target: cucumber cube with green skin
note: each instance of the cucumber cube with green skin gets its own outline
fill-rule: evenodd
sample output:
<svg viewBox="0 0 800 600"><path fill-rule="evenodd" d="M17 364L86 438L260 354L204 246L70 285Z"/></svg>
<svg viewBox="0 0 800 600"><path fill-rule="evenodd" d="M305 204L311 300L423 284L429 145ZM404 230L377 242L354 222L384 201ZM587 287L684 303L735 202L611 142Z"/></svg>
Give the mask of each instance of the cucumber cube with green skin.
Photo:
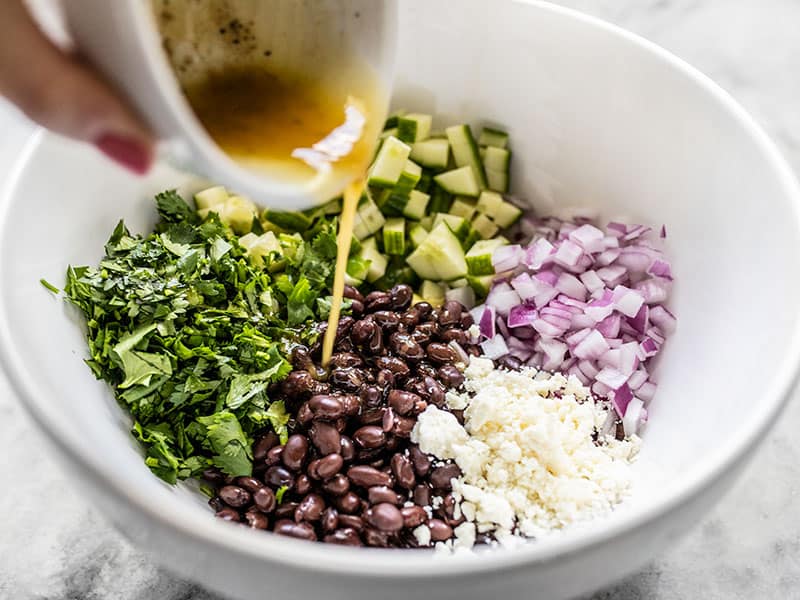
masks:
<svg viewBox="0 0 800 600"><path fill-rule="evenodd" d="M481 240L482 238L480 234L474 228L470 226L469 232L462 241L462 247L465 251L472 247L475 242Z"/></svg>
<svg viewBox="0 0 800 600"><path fill-rule="evenodd" d="M498 233L499 229L497 224L484 214L479 214L472 222L472 228L479 234L482 239L486 240L494 237Z"/></svg>
<svg viewBox="0 0 800 600"><path fill-rule="evenodd" d="M357 220L362 223L367 234L367 236L356 236L361 239L378 232L385 223L385 218L381 211L372 199L368 193L364 193L359 201L359 205L357 209Z"/></svg>
<svg viewBox="0 0 800 600"><path fill-rule="evenodd" d="M500 130L488 127L484 127L482 130L477 143L482 146L490 146L503 149L507 146L509 137L508 133Z"/></svg>
<svg viewBox="0 0 800 600"><path fill-rule="evenodd" d="M431 197L427 194L415 189L410 192L408 200L403 210L403 216L414 220L418 220L424 217L426 212L426 208Z"/></svg>
<svg viewBox="0 0 800 600"><path fill-rule="evenodd" d="M486 171L488 185L490 190L493 190L498 192L505 193L509 191L509 172L501 172L488 169Z"/></svg>
<svg viewBox="0 0 800 600"><path fill-rule="evenodd" d="M468 282L466 278L459 278L461 279L454 280L450 282L448 284L451 289L467 286Z"/></svg>
<svg viewBox="0 0 800 600"><path fill-rule="evenodd" d="M229 195L225 187L223 186L215 186L203 190L193 195L196 207L198 210L209 209L222 204L228 199Z"/></svg>
<svg viewBox="0 0 800 600"><path fill-rule="evenodd" d="M397 137L401 140L408 143L414 143L426 140L431 130L432 120L432 115L417 113L409 113L398 118L397 125L398 132Z"/></svg>
<svg viewBox="0 0 800 600"><path fill-rule="evenodd" d="M415 188L416 189L427 194L429 193L433 184L433 174L426 170L423 170L422 174Z"/></svg>
<svg viewBox="0 0 800 600"><path fill-rule="evenodd" d="M505 241L495 238L475 242L465 256L468 268L469 275L478 276L494 274L495 270L492 263L492 257L495 250L500 247L506 245Z"/></svg>
<svg viewBox="0 0 800 600"><path fill-rule="evenodd" d="M383 230L383 244L385 253L391 255L399 255L401 256L405 254L405 220L402 218L391 218L386 220Z"/></svg>
<svg viewBox="0 0 800 600"><path fill-rule="evenodd" d="M346 272L350 276L363 282L363 280L367 277L371 265L370 261L361 259L361 257L353 257L348 260Z"/></svg>
<svg viewBox="0 0 800 600"><path fill-rule="evenodd" d="M492 215L493 221L501 227L505 228L510 226L518 220L522 214L522 210L514 205L506 201L504 201L498 208L495 214Z"/></svg>
<svg viewBox="0 0 800 600"><path fill-rule="evenodd" d="M471 219L476 210L476 204L473 200L466 198L456 198L450 208L449 214L461 217L465 219Z"/></svg>
<svg viewBox="0 0 800 600"><path fill-rule="evenodd" d="M434 138L414 143L410 155L411 159L428 168L438 170L446 169L449 162L450 144L447 139Z"/></svg>
<svg viewBox="0 0 800 600"><path fill-rule="evenodd" d="M391 216L398 216L402 214L409 199L410 194L421 177L422 173L421 167L408 159L397 183L392 189L385 201L379 205L384 213Z"/></svg>
<svg viewBox="0 0 800 600"><path fill-rule="evenodd" d="M446 222L440 222L430 233L420 245L407 258L407 262L422 279L439 280L447 281L464 277L468 272L463 250L459 241Z"/></svg>
<svg viewBox="0 0 800 600"><path fill-rule="evenodd" d="M388 130L397 127L399 118L405 114L405 110L400 109L394 112L388 116L384 124L384 130Z"/></svg>
<svg viewBox="0 0 800 600"><path fill-rule="evenodd" d="M366 280L371 283L382 277L385 273L388 263L387 258L379 252L376 240L373 236L362 241L362 246L359 257L370 261L369 268L366 276Z"/></svg>
<svg viewBox="0 0 800 600"><path fill-rule="evenodd" d="M403 257L396 256L391 257L384 276L372 283L378 290L390 290L394 285L401 284L406 284L416 288L418 282L418 278L415 272L406 263Z"/></svg>
<svg viewBox="0 0 800 600"><path fill-rule="evenodd" d="M455 163L459 167L465 167L469 166L473 172L478 188L483 189L487 188L487 183L483 163L480 156L478 146L468 125L463 124L446 128L445 132L450 143L451 148ZM477 194L465 194L463 195L477 196Z"/></svg>
<svg viewBox="0 0 800 600"><path fill-rule="evenodd" d="M428 280L424 280L421 285L419 291L420 294L425 301L436 307L440 306L444 303L445 297L445 289L436 282Z"/></svg>
<svg viewBox="0 0 800 600"><path fill-rule="evenodd" d="M494 275L474 276L471 275L466 277L470 286L479 298L483 298L487 296L494 280Z"/></svg>
<svg viewBox="0 0 800 600"><path fill-rule="evenodd" d="M420 219L419 225L429 232L433 229L433 225L434 217L433 215L428 215Z"/></svg>
<svg viewBox="0 0 800 600"><path fill-rule="evenodd" d="M445 213L449 212L451 206L453 201L451 194L445 190L434 181L430 192L431 198L428 209L429 213L441 212Z"/></svg>
<svg viewBox="0 0 800 600"><path fill-rule="evenodd" d="M490 216L494 216L500 206L504 201L501 194L493 191L484 190L481 193L476 206L477 211Z"/></svg>
<svg viewBox="0 0 800 600"><path fill-rule="evenodd" d="M266 210L264 214L265 219L271 222L281 228L291 232L304 232L311 226L311 219L306 215L302 213L293 211L284 211Z"/></svg>
<svg viewBox="0 0 800 600"><path fill-rule="evenodd" d="M470 231L469 221L461 217L455 215L443 213L436 213L433 223L433 228L435 228L442 222L446 223L447 225L458 239L462 242L469 235Z"/></svg>
<svg viewBox="0 0 800 600"><path fill-rule="evenodd" d="M483 157L483 162L485 169L503 172L507 171L510 165L511 152L506 149L488 146Z"/></svg>
<svg viewBox="0 0 800 600"><path fill-rule="evenodd" d="M337 199L332 200L325 204L322 208L325 215L333 215L340 214L342 209L342 200L339 198L335 198Z"/></svg>
<svg viewBox="0 0 800 600"><path fill-rule="evenodd" d="M434 175L434 181L442 188L446 191L452 194L465 196L473 198L478 197L481 189L475 175L474 169L470 166L465 166Z"/></svg>
<svg viewBox="0 0 800 600"><path fill-rule="evenodd" d="M363 240L368 237L372 234L367 227L363 222L360 217L358 211L354 216L353 232L353 236L358 240Z"/></svg>
<svg viewBox="0 0 800 600"><path fill-rule="evenodd" d="M418 224L411 227L409 234L409 239L411 244L413 248L416 248L422 244L429 234L429 233L425 228Z"/></svg>
<svg viewBox="0 0 800 600"><path fill-rule="evenodd" d="M405 166L412 148L394 136L388 136L382 145L369 171L368 178L369 185L379 187L391 187L396 185Z"/></svg>

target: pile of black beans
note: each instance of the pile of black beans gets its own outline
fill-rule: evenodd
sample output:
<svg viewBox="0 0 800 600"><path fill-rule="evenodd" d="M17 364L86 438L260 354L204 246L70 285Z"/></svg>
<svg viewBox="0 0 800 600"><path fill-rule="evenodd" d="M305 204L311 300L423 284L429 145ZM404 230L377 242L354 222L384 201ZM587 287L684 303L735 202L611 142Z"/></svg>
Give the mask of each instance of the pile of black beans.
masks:
<svg viewBox="0 0 800 600"><path fill-rule="evenodd" d="M464 378L457 365L463 358L450 342L456 342L466 354L479 355L467 331L474 320L459 302L448 301L438 310L423 302L411 306L412 290L408 285L398 285L388 292L374 291L365 296L349 286L344 294L352 301L352 316L344 316L338 325L335 352L327 368L320 367L320 345L295 347L291 356L294 369L272 393L272 399L283 399L293 416L288 441L282 446L274 432L267 432L254 442L254 477L227 478L217 470L206 471L205 478L217 489L210 502L218 517L297 538L354 546L413 547L419 545L412 531L424 523L429 527L432 542L449 540L464 517L454 518L455 500L451 493L451 479L462 474L455 463L436 463L408 439L419 415L430 403L445 409L445 391L462 385ZM278 503L276 493L282 488L286 491Z"/></svg>

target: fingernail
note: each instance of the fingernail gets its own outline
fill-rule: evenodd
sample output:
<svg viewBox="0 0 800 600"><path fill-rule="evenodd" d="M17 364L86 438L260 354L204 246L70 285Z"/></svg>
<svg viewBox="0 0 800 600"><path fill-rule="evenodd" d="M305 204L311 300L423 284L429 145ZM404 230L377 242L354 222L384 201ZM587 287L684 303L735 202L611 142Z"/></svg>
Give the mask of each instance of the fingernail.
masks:
<svg viewBox="0 0 800 600"><path fill-rule="evenodd" d="M145 174L149 169L152 162L152 152L148 147L137 140L127 137L114 134L104 134L95 140L95 146L107 156L122 166L139 175Z"/></svg>

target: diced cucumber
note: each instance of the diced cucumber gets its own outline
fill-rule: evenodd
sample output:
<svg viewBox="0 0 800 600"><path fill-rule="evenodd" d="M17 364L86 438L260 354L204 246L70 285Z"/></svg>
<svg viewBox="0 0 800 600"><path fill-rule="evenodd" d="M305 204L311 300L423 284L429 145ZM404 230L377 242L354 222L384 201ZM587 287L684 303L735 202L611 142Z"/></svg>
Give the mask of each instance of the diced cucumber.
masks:
<svg viewBox="0 0 800 600"><path fill-rule="evenodd" d="M509 202L505 201L498 208L496 213L492 216L495 223L501 227L505 228L510 226L518 220L522 214L522 210Z"/></svg>
<svg viewBox="0 0 800 600"><path fill-rule="evenodd" d="M440 223L445 223L459 240L462 241L469 235L470 229L469 221L461 217L452 214L442 213L436 213L434 218L433 225L434 230Z"/></svg>
<svg viewBox="0 0 800 600"><path fill-rule="evenodd" d="M458 302L468 309L470 309L474 307L476 303L476 295L474 290L468 286L463 286L450 289L445 294L445 300L454 301Z"/></svg>
<svg viewBox="0 0 800 600"><path fill-rule="evenodd" d="M397 123L398 134L397 137L402 141L409 143L419 142L427 139L431 129L432 121L432 116L427 114L417 113L409 113L398 118Z"/></svg>
<svg viewBox="0 0 800 600"><path fill-rule="evenodd" d="M257 216L257 208L252 201L242 196L234 195L228 197L222 206L219 206L217 211L222 222L230 227L236 234L242 234L250 232L254 220Z"/></svg>
<svg viewBox="0 0 800 600"><path fill-rule="evenodd" d="M388 115L384 124L384 130L386 130L397 127L399 118L405 114L405 110L400 109Z"/></svg>
<svg viewBox="0 0 800 600"><path fill-rule="evenodd" d="M358 217L364 225L365 229L368 233L367 236L377 233L385 223L385 218L379 208L375 203L368 193L363 194L359 202L357 213Z"/></svg>
<svg viewBox="0 0 800 600"><path fill-rule="evenodd" d="M472 228L480 235L481 239L486 240L494 237L499 232L499 227L488 217L484 214L479 214L472 222Z"/></svg>
<svg viewBox="0 0 800 600"><path fill-rule="evenodd" d="M333 215L340 214L342 209L342 200L339 198L337 198L328 202L322 206L322 210L325 215Z"/></svg>
<svg viewBox="0 0 800 600"><path fill-rule="evenodd" d="M432 215L428 215L420 219L420 224L426 231L430 232L432 230L434 217Z"/></svg>
<svg viewBox="0 0 800 600"><path fill-rule="evenodd" d="M400 217L387 219L383 229L383 245L385 253L391 255L399 255L401 256L405 254L405 220Z"/></svg>
<svg viewBox="0 0 800 600"><path fill-rule="evenodd" d="M210 209L223 203L228 199L229 195L225 187L223 186L215 186L202 190L194 195L194 199L197 210L206 209Z"/></svg>
<svg viewBox="0 0 800 600"><path fill-rule="evenodd" d="M401 284L407 284L415 287L418 282L418 278L415 272L406 263L403 257L396 256L391 258L386 270L384 276L372 283L377 289L384 290L390 290L394 285Z"/></svg>
<svg viewBox="0 0 800 600"><path fill-rule="evenodd" d="M455 164L459 167L471 167L479 189L486 189L487 183L483 165L478 150L478 146L475 141L469 125L463 124L446 128L445 131L451 146ZM466 194L464 195L477 196L477 194Z"/></svg>
<svg viewBox="0 0 800 600"><path fill-rule="evenodd" d="M350 256L357 255L360 251L362 245L359 239L354 236L353 235L351 239L350 252L349 251Z"/></svg>
<svg viewBox="0 0 800 600"><path fill-rule="evenodd" d="M418 224L412 226L409 232L409 237L412 247L417 248L426 239L429 233L425 228Z"/></svg>
<svg viewBox="0 0 800 600"><path fill-rule="evenodd" d="M491 288L494 279L494 275L485 275L483 276L468 276L467 279L471 288L474 290L477 296L482 298L487 296Z"/></svg>
<svg viewBox="0 0 800 600"><path fill-rule="evenodd" d="M465 256L469 274L475 276L487 275L496 273L492 263L492 256L495 250L506 243L496 238L476 241Z"/></svg>
<svg viewBox="0 0 800 600"><path fill-rule="evenodd" d="M426 208L430 199L429 195L418 190L415 189L410 192L408 200L402 212L405 217L415 220L419 220L425 216Z"/></svg>
<svg viewBox="0 0 800 600"><path fill-rule="evenodd" d="M430 213L439 212L449 212L452 202L452 195L440 186L434 181L430 192L431 198L428 209Z"/></svg>
<svg viewBox="0 0 800 600"><path fill-rule="evenodd" d="M426 280L422 282L419 290L422 297L427 302L435 307L441 306L444 302L445 298L445 291L443 287L434 281Z"/></svg>
<svg viewBox="0 0 800 600"><path fill-rule="evenodd" d="M489 189L504 193L509 192L509 173L490 170L486 171Z"/></svg>
<svg viewBox="0 0 800 600"><path fill-rule="evenodd" d="M426 301L424 298L416 293L414 293L412 297L412 306Z"/></svg>
<svg viewBox="0 0 800 600"><path fill-rule="evenodd" d="M354 216L353 232L353 236L358 240L363 240L373 234L371 233L364 222L361 219L357 211Z"/></svg>
<svg viewBox="0 0 800 600"><path fill-rule="evenodd" d="M394 186L384 202L379 204L384 213L395 216L402 214L409 199L410 193L414 188L421 177L422 171L421 167L413 162L408 160L398 179L398 183Z"/></svg>
<svg viewBox="0 0 800 600"><path fill-rule="evenodd" d="M367 282L373 282L384 276L388 263L387 258L379 252L375 237L371 237L362 241L362 247L359 253L360 257L370 261L369 268L366 277Z"/></svg>
<svg viewBox="0 0 800 600"><path fill-rule="evenodd" d="M345 272L344 277L344 281L345 285L349 285L357 288L363 284L363 280L353 277L349 273Z"/></svg>
<svg viewBox="0 0 800 600"><path fill-rule="evenodd" d="M506 172L510 165L511 152L507 149L490 146L486 148L486 150L483 162L485 169L502 172Z"/></svg>
<svg viewBox="0 0 800 600"><path fill-rule="evenodd" d="M500 130L488 127L484 127L481 132L478 142L480 146L491 146L502 149L507 147L509 134Z"/></svg>
<svg viewBox="0 0 800 600"><path fill-rule="evenodd" d="M267 209L264 213L264 218L281 228L291 232L304 232L311 226L311 219L306 215L302 213L293 211L277 211Z"/></svg>
<svg viewBox="0 0 800 600"><path fill-rule="evenodd" d="M484 159L486 151L486 147L484 146L479 146L479 155L482 161ZM488 173L487 175L487 180L488 178Z"/></svg>
<svg viewBox="0 0 800 600"><path fill-rule="evenodd" d="M451 280L463 277L467 274L467 267L463 250L459 241L445 221L435 227L420 245L407 257L407 262L421 278L435 280Z"/></svg>
<svg viewBox="0 0 800 600"><path fill-rule="evenodd" d="M414 143L411 150L410 157L411 159L428 168L442 170L447 168L450 149L449 141L445 139L434 138Z"/></svg>
<svg viewBox="0 0 800 600"><path fill-rule="evenodd" d="M395 186L395 191L408 192L415 188L421 177L422 173L422 168L417 164L410 160L407 160Z"/></svg>
<svg viewBox="0 0 800 600"><path fill-rule="evenodd" d="M452 194L470 197L479 197L480 189L473 167L469 166L465 166L438 174L434 177L434 181L442 188L446 191Z"/></svg>
<svg viewBox="0 0 800 600"><path fill-rule="evenodd" d="M449 284L448 284L451 289L456 288L463 287L468 285L468 282L466 278L460 278L449 282Z"/></svg>
<svg viewBox="0 0 800 600"><path fill-rule="evenodd" d="M423 170L422 174L418 183L417 184L415 189L425 193L429 193L433 184L433 175L429 172Z"/></svg>
<svg viewBox="0 0 800 600"><path fill-rule="evenodd" d="M406 165L411 149L411 147L393 136L389 136L382 145L369 171L368 180L369 185L380 187L391 187L397 184L398 180Z"/></svg>
<svg viewBox="0 0 800 600"><path fill-rule="evenodd" d="M246 251L247 256L254 265L260 265L264 258L268 257L271 253L281 253L281 246L273 232L267 232L258 236L250 232L239 238L238 242Z"/></svg>
<svg viewBox="0 0 800 600"><path fill-rule="evenodd" d="M493 191L484 190L481 193L476 206L478 212L492 216L494 215L504 201L502 195Z"/></svg>
<svg viewBox="0 0 800 600"><path fill-rule="evenodd" d="M397 137L398 131L397 127L387 129L382 132L379 136L379 140L384 140L392 136Z"/></svg>
<svg viewBox="0 0 800 600"><path fill-rule="evenodd" d="M363 282L367 277L372 262L359 256L349 258L347 265L346 273L352 277Z"/></svg>
<svg viewBox="0 0 800 600"><path fill-rule="evenodd" d="M468 235L462 240L462 247L465 251L472 247L476 241L478 241L482 239L481 235L473 228L470 226Z"/></svg>
<svg viewBox="0 0 800 600"><path fill-rule="evenodd" d="M450 208L449 214L459 216L468 220L472 218L476 210L476 204L473 200L465 198L456 198Z"/></svg>

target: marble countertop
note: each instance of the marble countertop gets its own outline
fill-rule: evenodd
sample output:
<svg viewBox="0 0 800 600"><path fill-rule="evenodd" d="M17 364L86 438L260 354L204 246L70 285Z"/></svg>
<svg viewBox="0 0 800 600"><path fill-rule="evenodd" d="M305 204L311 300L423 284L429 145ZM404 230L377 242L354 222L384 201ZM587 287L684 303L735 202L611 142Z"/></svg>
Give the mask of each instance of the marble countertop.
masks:
<svg viewBox="0 0 800 600"><path fill-rule="evenodd" d="M7 489L0 497L0 598L70 600L211 600L219 598L158 568L113 530L51 461L29 419L16 402L6 382L0 379L0 477ZM800 486L800 441L794 428L800 420L800 402L794 399L736 487L685 540L637 574L585 600L677 599L800 598L800 515L796 508ZM800 2L792 0L565 0L561 4L589 12L646 36L695 65L733 94L758 120L779 145L795 169L800 173ZM14 154L0 142L0 161ZM26 127L18 117L16 127Z"/></svg>

